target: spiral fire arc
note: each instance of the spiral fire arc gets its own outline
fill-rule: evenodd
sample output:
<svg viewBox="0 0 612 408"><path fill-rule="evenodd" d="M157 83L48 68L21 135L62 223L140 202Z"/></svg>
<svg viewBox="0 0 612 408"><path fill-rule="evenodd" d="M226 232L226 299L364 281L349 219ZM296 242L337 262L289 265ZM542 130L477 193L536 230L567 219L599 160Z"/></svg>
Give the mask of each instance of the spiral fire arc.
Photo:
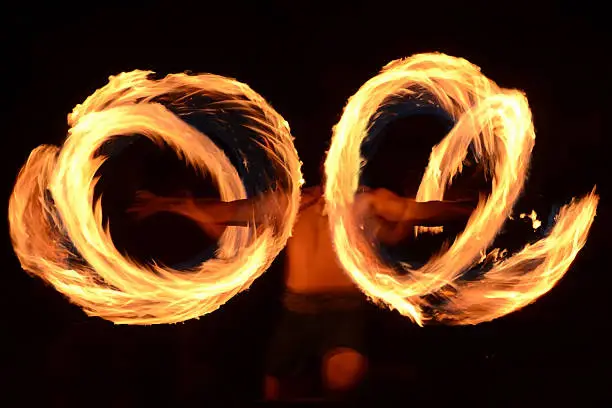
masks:
<svg viewBox="0 0 612 408"><path fill-rule="evenodd" d="M263 98L243 83L215 75L170 75L159 81L148 79L151 72L135 71L111 77L108 84L97 91L69 115L70 133L62 148L42 146L33 151L18 177L9 204L9 219L14 249L24 269L44 279L91 315L126 324L149 324L178 322L198 317L215 310L237 293L245 289L266 270L285 245L297 213L299 197L300 164L292 140L287 122L267 104ZM154 101L157 96L171 94L213 96L220 100L216 109L237 109L248 119L251 129L265 140L268 158L281 164L281 176L291 180L287 193L291 200L284 207L283 224L277 227L272 219L247 227L228 227L221 237L216 257L201 264L189 273L153 265L140 265L120 254L113 244L109 230L102 225L101 198L93 203L96 173L107 157L95 155L104 142L119 135L143 135L160 145L163 141L198 172L209 175L218 188L222 200L246 199L245 186L225 153L206 136L187 124L161 104ZM87 266L76 266L69 248L59 245L67 237ZM45 198L47 190L51 194L53 205ZM175 103L183 105L180 98Z"/></svg>
<svg viewBox="0 0 612 408"><path fill-rule="evenodd" d="M45 280L88 313L121 324L153 324L181 322L213 312L263 274L287 242L298 213L302 180L299 158L287 123L264 99L245 84L222 76L173 74L159 80L150 79L150 72L136 71L117 75L68 115L69 134L62 147L44 145L34 149L18 176L9 203L10 232L15 252L26 271ZM349 100L335 129L325 163L325 197L331 234L339 262L357 286L375 303L397 310L421 326L431 319L450 324L476 324L501 317L529 304L547 292L562 278L586 241L600 199L594 191L561 208L547 236L507 258L500 259L476 281L459 279L486 255L500 252L490 247L512 211L526 181L535 135L527 98L519 91L500 88L469 61L437 53L426 53L391 62L379 74L364 84ZM232 109L243 115L249 128L264 142L260 145L286 186L275 215L242 227L228 227L220 238L217 254L187 273L158 265L142 265L121 254L113 244L108 227L103 225L101 199L94 199L97 173L107 157L99 154L100 146L112 138L143 135L159 145L166 144L199 173L210 176L224 201L247 198L247 189L228 157L209 137L181 120L181 113L169 110L158 98L168 94L179 95L172 102L187 113L197 109ZM441 200L454 177L460 172L470 146L492 176L492 193L480 201L464 229L448 249L416 270L405 264L402 275L380 258L352 207L364 160L360 148L377 116L392 99L412 99L444 109L456 124L443 140L433 148L417 196L418 201ZM193 108L184 101L196 94L216 99L206 107ZM76 255L85 262L71 261ZM432 305L431 294L438 300Z"/></svg>

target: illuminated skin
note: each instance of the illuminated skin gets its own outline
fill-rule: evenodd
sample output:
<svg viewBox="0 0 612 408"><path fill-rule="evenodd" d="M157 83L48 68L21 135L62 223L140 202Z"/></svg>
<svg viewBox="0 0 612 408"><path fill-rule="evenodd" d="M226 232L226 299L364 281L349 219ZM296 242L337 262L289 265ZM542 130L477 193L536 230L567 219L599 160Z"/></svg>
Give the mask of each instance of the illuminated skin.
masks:
<svg viewBox="0 0 612 408"><path fill-rule="evenodd" d="M333 291L358 291L356 287L337 261L329 233L329 227L321 187L304 188L299 216L293 229L293 233L287 244L287 260L285 270L285 284L291 291L299 293L317 293ZM411 199L398 196L386 189L375 189L357 194L355 209L363 218L367 228L380 242L387 244L395 244L408 236L414 226L440 225L459 219L466 219L471 214L472 206L461 201L434 201L419 203ZM147 192L140 192L136 204L130 209L140 220L158 212L167 211L185 216L197 223L203 231L213 238L219 238L228 225L244 225L269 210L269 201L264 197L228 202L206 199L159 197Z"/></svg>
<svg viewBox="0 0 612 408"><path fill-rule="evenodd" d="M359 293L359 290L337 260L333 247L321 187L303 189L299 215L293 229L293 233L286 246L287 254L284 277L286 288L297 293ZM467 219L473 210L470 205L457 201L435 201L420 203L410 199L398 196L386 189L374 189L357 194L355 201L355 212L364 219L365 230L373 234L374 238L385 244L395 244L408 236L416 225L439 225L456 220ZM218 238L228 225L243 225L271 211L270 204L278 201L278 195L272 201L263 196L251 199L228 202L206 199L160 197L141 191L135 204L130 210L140 219L162 211L177 213L193 220L211 237ZM365 374L367 362L362 354L350 348L337 348L327 352L323 359L322 374L325 386L328 390L338 392L347 391L355 387ZM266 399L279 399L279 381L276 377L266 376L264 392Z"/></svg>

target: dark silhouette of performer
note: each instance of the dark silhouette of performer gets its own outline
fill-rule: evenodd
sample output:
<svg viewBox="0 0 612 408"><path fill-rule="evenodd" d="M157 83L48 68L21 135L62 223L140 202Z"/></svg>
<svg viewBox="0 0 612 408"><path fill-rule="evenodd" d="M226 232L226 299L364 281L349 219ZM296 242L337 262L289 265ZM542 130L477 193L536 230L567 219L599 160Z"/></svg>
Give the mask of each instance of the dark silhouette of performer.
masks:
<svg viewBox="0 0 612 408"><path fill-rule="evenodd" d="M360 384L367 370L367 361L364 348L364 323L363 314L366 303L364 296L337 261L330 235L322 188L318 186L303 190L298 219L286 247L284 313L270 348L264 385L265 398L270 400L289 398L298 393L293 380L314 364L321 368L321 383L328 396L348 396ZM443 201L417 202L413 199L402 197L384 188L361 190L355 197L355 208L366 221L368 230L383 244L395 244L410 235L414 226L438 226L467 219L473 210L473 203L465 201ZM283 200L284 193L270 193L248 199L227 202L189 197L161 197L148 192L140 192L135 204L130 210L140 219L159 212L171 212L187 217L197 223L208 236L217 239L228 225L244 225L274 211Z"/></svg>

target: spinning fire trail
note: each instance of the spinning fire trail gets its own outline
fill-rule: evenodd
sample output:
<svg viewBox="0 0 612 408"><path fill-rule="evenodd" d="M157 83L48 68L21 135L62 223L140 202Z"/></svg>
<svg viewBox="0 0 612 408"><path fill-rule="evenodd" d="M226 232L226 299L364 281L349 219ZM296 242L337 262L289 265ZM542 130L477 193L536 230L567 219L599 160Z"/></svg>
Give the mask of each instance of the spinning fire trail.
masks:
<svg viewBox="0 0 612 408"><path fill-rule="evenodd" d="M99 316L117 323L138 324L170 323L191 319L214 311L265 271L285 244L297 213L299 194L300 166L286 121L244 83L214 75L171 75L159 81L147 79L149 72L135 71L110 78L109 84L97 91L69 115L70 133L63 147L42 146L34 150L18 177L9 205L9 217L14 248L24 269L44 279L91 315ZM247 119L251 130L265 141L265 151L278 170L277 178L287 181L287 205L277 206L281 214L245 228L231 227L221 236L217 257L203 263L189 274L153 265L139 265L121 255L113 245L108 228L103 229L101 201L93 202L96 173L106 158L95 156L101 145L113 136L141 134L160 144L164 141L198 172L209 174L217 186L223 200L246 199L246 191L236 170L223 152L210 139L187 124L154 98L170 94L180 94L171 102L187 115L192 111L185 101L187 96L199 95L218 99L208 109L232 109L239 112ZM80 268L69 263L70 250L59 245L65 234L88 265ZM45 197L47 189L52 196L55 209Z"/></svg>
<svg viewBox="0 0 612 408"><path fill-rule="evenodd" d="M358 286L375 301L386 304L421 324L425 318L420 309L428 303L423 296L434 293L448 300L446 306L437 309L435 318L454 324L474 324L500 317L528 304L552 288L567 270L579 250L585 243L596 209L598 197L593 193L562 208L549 236L500 262L479 281L458 283L457 279L477 262L488 248L508 217L523 187L535 138L531 116L526 97L518 91L502 89L483 75L478 68L465 60L440 54L422 54L389 63L379 75L367 82L349 101L336 128L326 162L327 183L325 193L328 205L332 233L339 259ZM423 99L423 105L436 104L450 114L457 124L439 145L434 147L417 195L418 202L443 199L445 188L461 169L469 144L473 144L476 156L492 174L492 194L485 200L481 200L463 232L448 250L432 259L420 269L413 270L404 264L407 275L400 276L380 260L350 209L358 183L361 163L360 146L367 134L370 121L391 97Z"/></svg>
<svg viewBox="0 0 612 408"><path fill-rule="evenodd" d="M33 151L18 177L9 204L10 233L16 253L24 269L48 282L87 312L121 324L150 324L180 322L212 312L249 285L266 270L288 240L298 211L301 181L300 163L286 121L244 83L214 75L170 75L159 81L148 79L148 72L136 71L112 77L109 84L95 92L69 115L70 134L62 147L42 146ZM475 324L500 317L529 304L550 290L565 273L586 241L599 199L594 192L562 208L548 236L496 264L477 281L469 282L458 280L467 271L477 265L489 248L511 212L525 182L535 135L527 99L520 92L500 88L466 60L439 54L421 54L390 63L351 97L335 130L325 164L326 178L325 192L331 233L339 261L357 286L376 303L396 309L421 325L430 318L453 324ZM120 254L113 244L108 227L103 228L101 200L94 201L96 173L107 157L96 155L101 145L110 138L141 134L160 145L164 142L198 172L211 175L224 201L247 198L247 189L228 157L205 135L184 122L180 117L196 109L234 110L242 114L274 169L284 188L270 204L270 216L244 227L229 227L220 239L217 256L187 273L154 265L140 265ZM360 149L381 109L397 100L413 99L424 106L435 106L446 111L457 123L443 141L434 147L416 198L420 201L443 199L445 189L460 171L470 145L492 175L492 194L480 202L464 230L446 252L436 256L418 270L403 266L408 273L399 275L376 254L367 230L352 210L363 160ZM193 95L203 95L215 101L204 107L192 108L185 101ZM441 306L430 305L426 299L432 294L445 299ZM86 265L76 265L68 261L76 250ZM158 101L170 94L175 113Z"/></svg>

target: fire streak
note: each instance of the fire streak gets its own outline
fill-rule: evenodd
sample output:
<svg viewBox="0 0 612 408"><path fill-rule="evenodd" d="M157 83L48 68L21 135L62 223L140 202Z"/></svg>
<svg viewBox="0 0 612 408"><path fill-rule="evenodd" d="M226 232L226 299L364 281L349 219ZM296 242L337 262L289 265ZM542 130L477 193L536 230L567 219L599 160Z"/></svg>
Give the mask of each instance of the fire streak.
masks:
<svg viewBox="0 0 612 408"><path fill-rule="evenodd" d="M381 73L367 82L350 98L338 123L334 129L332 143L325 162L326 178L325 195L329 213L330 227L339 260L356 284L373 300L396 309L421 325L432 317L453 324L475 324L502 316L529 304L552 288L566 271L585 242L596 211L598 197L594 192L562 208L552 231L547 237L494 266L481 280L474 282L458 282L462 274L479 262L509 216L525 182L535 137L530 110L525 96L520 91L503 89L484 76L476 66L463 59L435 53L418 55L389 63ZM415 270L403 265L408 274L400 276L380 259L351 208L358 187L361 164L360 146L366 136L373 117L393 97L421 99L424 90L455 119L456 125L441 143L434 147L417 195L418 201L441 200L454 175L460 172L471 143L477 157L492 174L492 191L489 197L480 201L465 229L447 251L434 257L423 267ZM424 313L424 306L432 306L424 296L434 294L445 301L432 316Z"/></svg>
<svg viewBox="0 0 612 408"><path fill-rule="evenodd" d="M106 86L98 90L68 116L69 136L62 147L42 146L34 150L19 175L9 202L10 231L14 248L23 268L47 281L90 315L103 317L116 323L131 324L171 323L187 320L214 311L237 293L247 288L270 264L286 243L297 213L301 175L300 165L287 122L259 95L246 85L235 80L209 74L194 76L176 74L157 81L148 79L150 72L135 71L112 77ZM226 155L206 136L187 124L153 98L173 93L184 96L201 95L222 99L219 103L206 109L238 109L249 121L249 127L266 141L265 151L289 181L289 203L282 216L247 228L229 227L220 239L217 257L201 264L189 273L153 265L140 265L121 255L113 245L108 227L103 228L101 201L93 202L97 171L106 159L95 155L101 144L113 137L131 137L125 135L142 134L158 144L165 142L190 165L203 174L208 173L218 187L222 199L229 201L246 197L245 188ZM72 250L61 244L70 241L88 265L82 266L69 262ZM186 113L189 107L181 106Z"/></svg>
<svg viewBox="0 0 612 408"><path fill-rule="evenodd" d="M285 244L297 213L301 179L300 165L287 124L262 98L243 83L213 75L171 75L159 81L147 80L148 72L136 71L111 78L109 84L95 93L69 115L70 134L63 147L41 146L33 151L18 177L9 204L10 231L14 247L24 269L46 280L89 313L118 323L144 324L179 322L214 311L237 293L247 288L268 266ZM598 197L594 192L562 208L549 235L507 259L498 248L486 253L512 208L524 185L535 136L526 97L517 91L503 89L482 75L477 67L464 60L439 54L423 54L390 63L350 98L341 119L334 129L332 144L325 163L327 177L325 189L331 231L339 259L355 283L373 300L395 308L421 325L431 317L453 324L475 324L497 318L523 307L549 291L564 274L584 244L595 215ZM286 173L291 197L283 215L248 229L229 227L222 237L217 258L203 263L189 274L155 265L139 265L123 257L113 245L108 228L103 228L101 201L92 202L97 172L106 158L94 155L108 138L141 133L160 145L164 141L198 171L211 174L224 201L245 198L245 189L225 154L207 138L153 99L168 94L223 96L219 109L239 109L251 122L251 128L264 138L266 152ZM409 273L401 277L380 260L367 237L360 230L361 221L350 211L359 180L361 143L376 112L394 96L420 98L425 89L458 123L442 142L434 147L416 199L422 201L442 199L445 188L460 171L470 143L493 176L492 194L480 202L464 231L446 252L437 256L417 271L404 266ZM466 282L457 278L484 259L495 259L494 267L477 282ZM424 307L431 306L424 296L434 294L446 301L431 315L424 315ZM71 256L84 258L86 265L78 265L68 260ZM540 223L532 212L533 228Z"/></svg>

